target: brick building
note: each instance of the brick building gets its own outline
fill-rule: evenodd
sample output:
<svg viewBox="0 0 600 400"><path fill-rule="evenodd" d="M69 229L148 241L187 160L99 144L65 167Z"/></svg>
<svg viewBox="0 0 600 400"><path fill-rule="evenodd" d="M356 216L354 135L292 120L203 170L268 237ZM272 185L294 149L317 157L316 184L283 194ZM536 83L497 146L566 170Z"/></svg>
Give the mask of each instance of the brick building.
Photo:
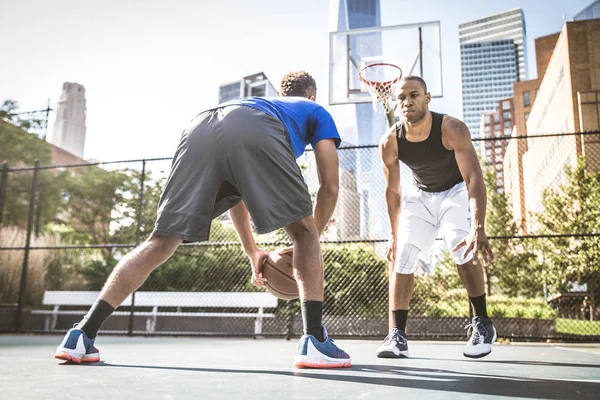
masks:
<svg viewBox="0 0 600 400"><path fill-rule="evenodd" d="M498 193L504 193L504 166L503 162L509 140L503 140L504 137L509 138L515 124L513 98L505 98L498 101L498 107L496 112L483 114L481 120L480 132L482 140L479 143L480 154L483 158L486 165L492 168L496 181ZM495 139L493 140L484 140L486 139Z"/></svg>
<svg viewBox="0 0 600 400"><path fill-rule="evenodd" d="M590 169L600 169L600 144L597 135L581 137L555 134L597 130L600 126L600 19L566 22L560 33L535 40L539 79L515 84L515 136L554 134L550 137L519 139L511 140L504 162L505 178L505 188L516 220L523 232L531 230L531 213L542 211L543 190L563 184L566 178L564 168L576 164L578 156L585 155Z"/></svg>

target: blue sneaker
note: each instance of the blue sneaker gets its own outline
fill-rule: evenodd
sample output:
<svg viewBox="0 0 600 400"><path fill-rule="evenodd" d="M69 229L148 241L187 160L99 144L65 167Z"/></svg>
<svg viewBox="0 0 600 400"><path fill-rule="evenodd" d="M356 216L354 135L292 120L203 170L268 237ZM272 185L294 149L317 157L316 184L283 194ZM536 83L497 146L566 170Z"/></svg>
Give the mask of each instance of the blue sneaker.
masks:
<svg viewBox="0 0 600 400"><path fill-rule="evenodd" d="M294 365L298 368L342 368L351 366L351 359L349 355L334 344L332 339L328 337L325 327L322 327L324 342L319 342L313 335L303 335L300 339Z"/></svg>
<svg viewBox="0 0 600 400"><path fill-rule="evenodd" d="M77 324L73 328L68 331L62 342L57 348L54 357L58 359L75 362L76 363L90 363L100 361L100 352L94 345L95 339L89 339L83 330L76 328Z"/></svg>

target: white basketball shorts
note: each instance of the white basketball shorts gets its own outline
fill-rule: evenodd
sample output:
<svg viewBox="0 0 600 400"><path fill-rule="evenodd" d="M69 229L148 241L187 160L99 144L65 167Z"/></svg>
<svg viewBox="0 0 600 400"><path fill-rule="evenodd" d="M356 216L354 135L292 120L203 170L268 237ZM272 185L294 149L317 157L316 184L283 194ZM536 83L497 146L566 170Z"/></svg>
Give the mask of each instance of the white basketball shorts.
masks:
<svg viewBox="0 0 600 400"><path fill-rule="evenodd" d="M405 274L412 274L416 271L418 253L425 254L431 249L437 236L441 232L445 244L449 251L469 234L471 227L471 219L467 188L464 181L443 192L425 192L415 187L404 197L400 215L395 266L396 273ZM462 247L451 254L457 265L461 265L470 261L473 257L472 251L463 257L466 247Z"/></svg>

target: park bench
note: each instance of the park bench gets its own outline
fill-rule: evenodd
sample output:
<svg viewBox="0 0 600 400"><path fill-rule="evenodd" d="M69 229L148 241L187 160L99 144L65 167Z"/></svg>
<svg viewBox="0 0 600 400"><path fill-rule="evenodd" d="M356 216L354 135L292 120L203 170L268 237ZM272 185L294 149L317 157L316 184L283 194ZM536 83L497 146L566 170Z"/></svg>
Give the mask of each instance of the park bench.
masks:
<svg viewBox="0 0 600 400"><path fill-rule="evenodd" d="M275 314L265 313L265 309L277 308L277 298L267 292L147 292L141 291L135 293L134 307L152 307L150 311L135 311L134 316L146 316L146 333L151 334L156 332L156 324L158 317L209 317L232 318L255 318L254 335L262 335L262 324L264 318L273 318ZM43 299L43 306L53 306L53 310L32 310L32 314L46 315L44 331L55 331L59 315L84 315L96 299L100 292L96 291L45 291ZM256 312L212 312L182 311L186 308L256 309ZM132 297L128 296L121 306L130 308L132 301ZM112 315L130 316L130 311L121 311L117 310ZM160 308L176 308L176 311L161 311ZM60 309L65 306L69 306L69 310ZM72 310L77 307L81 307L81 310Z"/></svg>

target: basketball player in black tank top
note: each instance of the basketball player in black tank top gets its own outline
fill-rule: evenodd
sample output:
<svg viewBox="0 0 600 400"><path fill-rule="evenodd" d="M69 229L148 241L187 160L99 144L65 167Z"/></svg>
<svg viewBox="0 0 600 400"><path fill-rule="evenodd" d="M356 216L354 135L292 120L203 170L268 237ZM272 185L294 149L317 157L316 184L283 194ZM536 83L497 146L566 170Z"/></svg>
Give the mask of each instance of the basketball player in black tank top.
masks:
<svg viewBox="0 0 600 400"><path fill-rule="evenodd" d="M377 351L377 357L389 358L408 357L407 337L405 332L408 310L414 287L414 273L419 254L427 253L440 230L458 268L459 275L467 290L475 316L470 326L472 333L464 352L464 356L476 358L489 354L496 337L496 331L486 312L484 277L482 265L477 259L477 253L481 252L485 263L492 262L493 255L485 233L486 191L479 162L473 146L468 128L462 121L442 114L431 112L428 107L431 97L427 90L426 84L420 77L408 76L400 81L396 92L401 118L397 124L392 110L387 116L388 125L393 124L380 142L380 151L386 183L385 195L390 223L391 235L386 255L390 263L390 333ZM401 192L399 159L413 171L414 189L403 197Z"/></svg>

